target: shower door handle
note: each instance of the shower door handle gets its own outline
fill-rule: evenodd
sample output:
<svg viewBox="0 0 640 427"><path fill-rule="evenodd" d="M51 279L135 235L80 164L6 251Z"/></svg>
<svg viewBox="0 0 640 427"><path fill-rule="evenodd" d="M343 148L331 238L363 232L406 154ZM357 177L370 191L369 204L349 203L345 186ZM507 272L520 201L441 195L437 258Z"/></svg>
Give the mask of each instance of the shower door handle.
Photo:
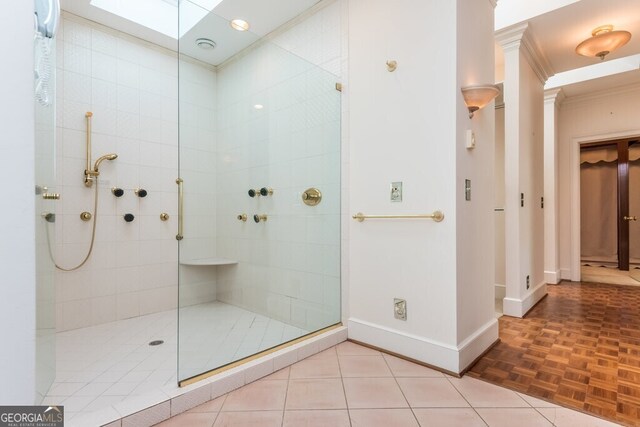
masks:
<svg viewBox="0 0 640 427"><path fill-rule="evenodd" d="M177 177L176 182L178 185L178 232L176 236L176 240L180 241L184 237L183 233L184 221L184 196L183 183L183 179Z"/></svg>

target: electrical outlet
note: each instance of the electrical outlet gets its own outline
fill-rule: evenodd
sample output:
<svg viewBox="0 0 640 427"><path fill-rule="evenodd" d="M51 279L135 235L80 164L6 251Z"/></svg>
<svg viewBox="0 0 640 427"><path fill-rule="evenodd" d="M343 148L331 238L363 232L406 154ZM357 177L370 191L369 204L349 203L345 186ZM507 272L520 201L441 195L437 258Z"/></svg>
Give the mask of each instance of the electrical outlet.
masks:
<svg viewBox="0 0 640 427"><path fill-rule="evenodd" d="M394 317L397 319L406 321L407 319L407 311L406 300L402 299L394 298Z"/></svg>
<svg viewBox="0 0 640 427"><path fill-rule="evenodd" d="M526 277L526 289L528 290L530 287L530 277L528 274Z"/></svg>
<svg viewBox="0 0 640 427"><path fill-rule="evenodd" d="M470 201L471 199L471 180L469 179L465 179L465 185L464 189L465 195L465 199L466 201Z"/></svg>
<svg viewBox="0 0 640 427"><path fill-rule="evenodd" d="M392 182L390 188L390 201L393 202L402 202L402 198L403 184L402 182Z"/></svg>
<svg viewBox="0 0 640 427"><path fill-rule="evenodd" d="M521 193L520 196L520 206L523 207L524 207L524 193Z"/></svg>

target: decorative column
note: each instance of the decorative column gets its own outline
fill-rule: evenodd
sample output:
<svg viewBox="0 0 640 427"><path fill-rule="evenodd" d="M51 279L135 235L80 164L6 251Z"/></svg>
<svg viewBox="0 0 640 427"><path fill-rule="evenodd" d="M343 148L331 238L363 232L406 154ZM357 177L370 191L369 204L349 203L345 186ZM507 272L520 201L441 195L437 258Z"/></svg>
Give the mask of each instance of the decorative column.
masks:
<svg viewBox="0 0 640 427"><path fill-rule="evenodd" d="M546 294L546 284L544 274L544 223L542 201L544 190L543 174L544 114L544 84L551 73L549 64L528 31L528 23L506 28L495 33L496 41L503 47L505 62L504 91L505 117L505 242L506 262L506 296L503 301L504 314L521 318L541 298Z"/></svg>
<svg viewBox="0 0 640 427"><path fill-rule="evenodd" d="M561 88L546 90L544 94L544 211L544 277L547 284L557 284L561 280L559 262L558 204L558 114L559 106L565 97Z"/></svg>

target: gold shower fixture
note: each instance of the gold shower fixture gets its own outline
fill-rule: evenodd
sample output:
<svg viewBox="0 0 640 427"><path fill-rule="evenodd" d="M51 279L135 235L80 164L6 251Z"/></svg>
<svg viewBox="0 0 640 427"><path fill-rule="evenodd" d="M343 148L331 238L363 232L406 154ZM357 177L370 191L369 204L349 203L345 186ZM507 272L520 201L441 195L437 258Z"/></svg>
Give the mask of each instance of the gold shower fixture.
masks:
<svg viewBox="0 0 640 427"><path fill-rule="evenodd" d="M86 158L86 167L84 172L85 178L84 182L86 187L91 187L99 174L99 167L102 162L106 160L110 161L115 160L118 156L114 153L107 154L100 157L96 160L92 168L91 164L91 139L92 131L91 124L93 113L88 111L85 115L87 123L86 148L87 155Z"/></svg>

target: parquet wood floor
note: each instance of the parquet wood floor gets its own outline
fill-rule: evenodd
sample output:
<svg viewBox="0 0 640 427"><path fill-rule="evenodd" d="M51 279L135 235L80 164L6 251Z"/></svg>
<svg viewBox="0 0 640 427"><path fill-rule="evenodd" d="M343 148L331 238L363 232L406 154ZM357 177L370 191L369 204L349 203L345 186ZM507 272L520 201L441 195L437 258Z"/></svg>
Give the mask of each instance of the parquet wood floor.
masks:
<svg viewBox="0 0 640 427"><path fill-rule="evenodd" d="M499 319L501 341L473 366L468 375L567 407L576 409L620 423L632 426L640 426L640 289L636 287L603 284L563 282L560 285L548 285L548 295L522 319L504 316Z"/></svg>

